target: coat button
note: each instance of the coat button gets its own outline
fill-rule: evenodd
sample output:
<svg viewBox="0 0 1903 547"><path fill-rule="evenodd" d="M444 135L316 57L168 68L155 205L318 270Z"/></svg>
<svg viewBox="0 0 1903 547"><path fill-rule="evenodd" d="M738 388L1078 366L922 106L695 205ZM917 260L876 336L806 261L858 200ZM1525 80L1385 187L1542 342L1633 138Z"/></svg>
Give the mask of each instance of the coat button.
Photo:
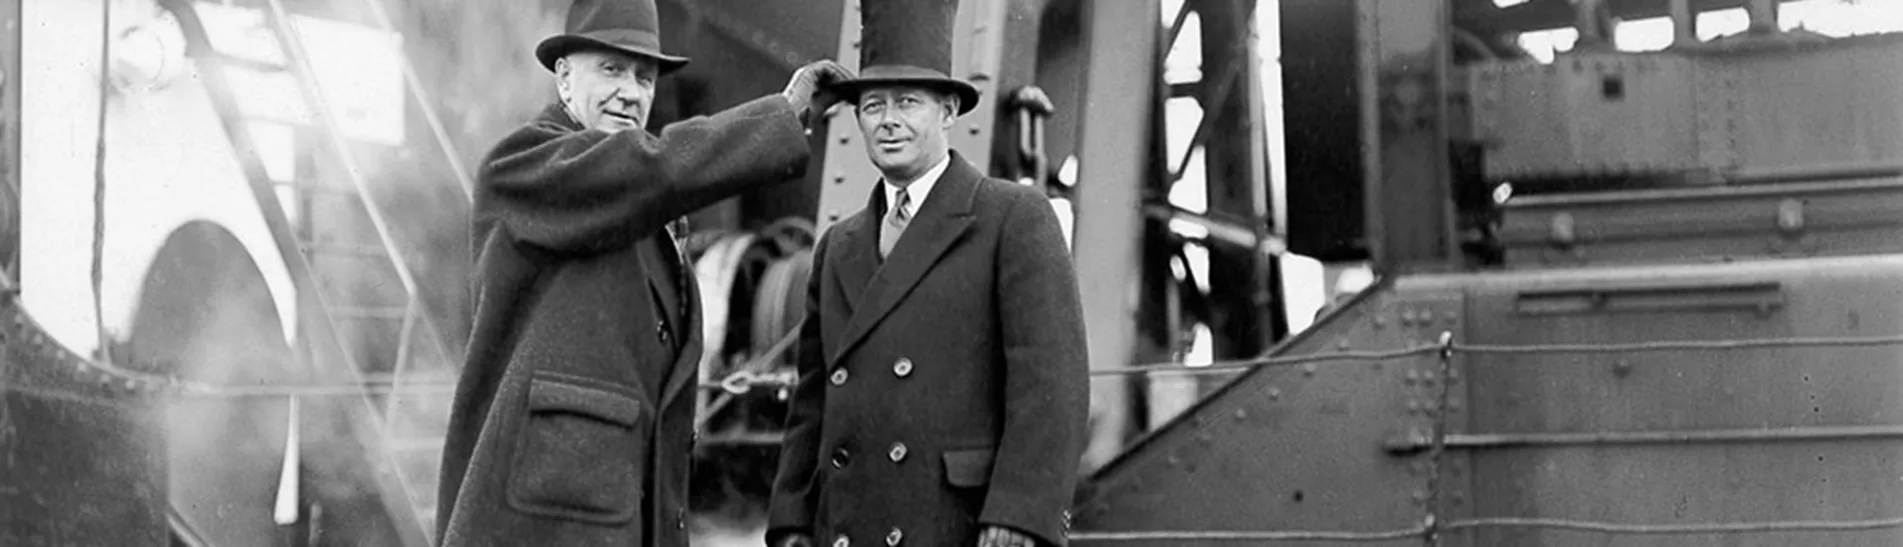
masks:
<svg viewBox="0 0 1903 547"><path fill-rule="evenodd" d="M832 374L830 380L834 386L842 386L847 381L848 373L843 367L835 370Z"/></svg>
<svg viewBox="0 0 1903 547"><path fill-rule="evenodd" d="M899 443L894 443L890 449L888 455L891 461L895 463L902 462L908 453L908 449L906 445L901 442Z"/></svg>
<svg viewBox="0 0 1903 547"><path fill-rule="evenodd" d="M836 537L832 544L833 547L850 547L850 541L844 534Z"/></svg>
<svg viewBox="0 0 1903 547"><path fill-rule="evenodd" d="M901 358L893 365L893 371L895 375L902 378L909 376L913 370L914 366L912 361L906 358Z"/></svg>
<svg viewBox="0 0 1903 547"><path fill-rule="evenodd" d="M895 547L899 545L903 538L903 533L899 528L895 527L887 534L885 541L886 545L890 547Z"/></svg>
<svg viewBox="0 0 1903 547"><path fill-rule="evenodd" d="M850 461L850 452L841 446L835 450L831 457L830 462L834 469L843 469Z"/></svg>

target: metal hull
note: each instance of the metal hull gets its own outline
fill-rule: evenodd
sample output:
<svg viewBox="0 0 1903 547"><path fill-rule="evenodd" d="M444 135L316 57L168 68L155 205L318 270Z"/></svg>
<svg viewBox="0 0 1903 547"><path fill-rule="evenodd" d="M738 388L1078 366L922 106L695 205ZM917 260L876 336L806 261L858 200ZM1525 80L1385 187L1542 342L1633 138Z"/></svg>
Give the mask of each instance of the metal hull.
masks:
<svg viewBox="0 0 1903 547"><path fill-rule="evenodd" d="M1897 278L1903 278L1903 254L1848 257L1409 276L1382 287L1280 349L1278 356L1387 351L1403 355L1260 368L1246 372L1094 476L1078 509L1078 545L1187 545L1198 535L1306 539L1286 544L1333 544L1322 537L1414 545L1431 533L1446 545L1894 545L1903 541L1903 489L1896 463L1903 454L1901 346L1881 338L1903 333ZM1445 417L1444 450L1435 451L1437 422ZM1704 340L1681 346L1646 344Z"/></svg>

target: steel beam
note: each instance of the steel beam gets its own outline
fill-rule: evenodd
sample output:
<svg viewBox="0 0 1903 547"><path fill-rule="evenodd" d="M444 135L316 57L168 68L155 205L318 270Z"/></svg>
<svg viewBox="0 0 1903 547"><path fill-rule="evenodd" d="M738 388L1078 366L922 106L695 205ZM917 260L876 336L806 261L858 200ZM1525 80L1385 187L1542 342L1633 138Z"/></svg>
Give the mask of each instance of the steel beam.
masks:
<svg viewBox="0 0 1903 547"><path fill-rule="evenodd" d="M1227 79L1199 86L1208 138L1203 141L1209 212L1213 216L1246 219L1243 227L1255 241L1240 247L1210 247L1210 294L1226 296L1209 300L1219 310L1211 314L1216 359L1257 355L1286 331L1272 293L1273 258L1257 251L1269 243L1267 144L1253 17L1256 0L1194 0L1188 4L1201 14L1203 76Z"/></svg>
<svg viewBox="0 0 1903 547"><path fill-rule="evenodd" d="M1081 104L1080 169L1076 194L1076 233L1083 234L1074 244L1080 289L1086 296L1083 305L1092 368L1117 367L1131 365L1136 347L1135 317L1143 230L1141 195L1149 172L1151 117L1155 104L1160 29L1158 0L1136 0L1127 2L1091 2L1083 7L1085 52L1084 90ZM1087 467L1107 462L1120 451L1129 426L1129 407L1123 400L1124 382L1121 378L1093 378L1092 390L1094 429L1085 457Z"/></svg>
<svg viewBox="0 0 1903 547"><path fill-rule="evenodd" d="M1448 2L1439 1L1401 0L1357 0L1357 31L1360 110L1366 114L1361 120L1366 233L1376 272L1389 275L1410 271L1446 269L1456 264L1460 254L1454 235L1455 216L1450 183L1445 83L1448 65Z"/></svg>

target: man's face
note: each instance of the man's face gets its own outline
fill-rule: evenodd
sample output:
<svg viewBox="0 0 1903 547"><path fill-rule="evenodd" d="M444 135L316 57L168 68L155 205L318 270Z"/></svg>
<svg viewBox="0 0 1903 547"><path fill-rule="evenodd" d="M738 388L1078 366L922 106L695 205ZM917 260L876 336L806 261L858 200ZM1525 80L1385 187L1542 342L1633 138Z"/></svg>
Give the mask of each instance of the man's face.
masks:
<svg viewBox="0 0 1903 547"><path fill-rule="evenodd" d="M956 103L951 97L922 87L894 86L865 89L860 95L857 106L857 117L872 163L890 179L913 180L945 157L949 150L948 135L955 121Z"/></svg>
<svg viewBox="0 0 1903 547"><path fill-rule="evenodd" d="M556 70L567 106L583 126L610 132L641 128L645 123L653 102L655 81L658 75L658 64L650 58L609 51L576 51L557 61Z"/></svg>

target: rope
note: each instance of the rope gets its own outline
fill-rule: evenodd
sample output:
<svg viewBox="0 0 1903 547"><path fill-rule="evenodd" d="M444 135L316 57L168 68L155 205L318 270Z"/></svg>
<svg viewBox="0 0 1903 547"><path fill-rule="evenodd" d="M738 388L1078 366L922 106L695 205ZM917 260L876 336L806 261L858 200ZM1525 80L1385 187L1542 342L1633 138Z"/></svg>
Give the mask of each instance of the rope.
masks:
<svg viewBox="0 0 1903 547"><path fill-rule="evenodd" d="M1903 527L1903 518L1876 519L1847 521L1785 521L1705 523L1674 525L1646 524L1623 524L1552 518L1476 518L1449 522L1444 527L1448 529L1510 528L1535 528L1636 535L1668 535L1791 532L1854 531Z"/></svg>
<svg viewBox="0 0 1903 547"><path fill-rule="evenodd" d="M1459 352L1481 354L1609 353L1623 353L1686 350L1725 350L1818 347L1859 347L1903 345L1903 335L1871 337L1804 337L1765 339L1693 340L1662 341L1616 344L1557 344L1511 345L1462 344L1455 347Z"/></svg>
<svg viewBox="0 0 1903 547"><path fill-rule="evenodd" d="M1283 357L1261 357L1238 360L1219 360L1204 364L1166 362L1124 367L1103 368L1090 371L1093 376L1158 373L1197 375L1239 372L1260 368L1327 362L1356 361L1361 362L1385 360L1444 352L1449 352L1449 356L1460 353L1503 355L1556 354L1567 353L1626 353L1672 351L1709 351L1759 349L1836 347L1869 347L1903 345L1903 335L1868 337L1799 337L1770 339L1682 340L1611 344L1550 344L1504 345L1452 343L1444 346L1439 344L1410 346L1391 351L1347 351Z"/></svg>
<svg viewBox="0 0 1903 547"><path fill-rule="evenodd" d="M1186 540L1217 541L1329 541L1356 542L1384 542L1418 537L1426 531L1425 525L1411 528L1386 531L1362 532L1334 531L1129 531L1107 532L1078 532L1069 534L1070 541L1100 541L1104 542Z"/></svg>
<svg viewBox="0 0 1903 547"><path fill-rule="evenodd" d="M1125 367L1117 367L1092 370L1091 376L1152 373L1203 374L1243 371L1256 368L1289 366L1334 361L1379 361L1419 355L1431 354L1442 349L1439 345L1419 345L1391 351L1348 351L1284 357L1263 357L1241 360L1221 360L1202 365L1196 365L1178 362L1157 363Z"/></svg>
<svg viewBox="0 0 1903 547"><path fill-rule="evenodd" d="M1127 541L1327 541L1368 542L1389 541L1419 537L1425 538L1437 528L1443 531L1512 528L1528 528L1633 535L1682 535L1796 532L1821 532L1862 531L1903 528L1903 518L1832 521L1819 520L1703 523L1667 525L1663 524L1624 524L1571 519L1499 517L1454 520L1437 526L1426 524L1406 529L1366 532L1297 530L1275 531L1154 531L1082 532L1069 534L1072 541L1122 542Z"/></svg>

